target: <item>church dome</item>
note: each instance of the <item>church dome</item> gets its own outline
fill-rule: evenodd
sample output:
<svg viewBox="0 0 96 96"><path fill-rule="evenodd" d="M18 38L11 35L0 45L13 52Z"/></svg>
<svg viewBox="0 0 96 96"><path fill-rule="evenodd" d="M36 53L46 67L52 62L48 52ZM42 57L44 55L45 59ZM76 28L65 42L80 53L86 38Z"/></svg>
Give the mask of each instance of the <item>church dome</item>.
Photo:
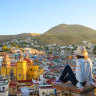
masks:
<svg viewBox="0 0 96 96"><path fill-rule="evenodd" d="M26 63L31 63L29 64L33 63L31 59L27 58L26 58L23 60L28 62Z"/></svg>

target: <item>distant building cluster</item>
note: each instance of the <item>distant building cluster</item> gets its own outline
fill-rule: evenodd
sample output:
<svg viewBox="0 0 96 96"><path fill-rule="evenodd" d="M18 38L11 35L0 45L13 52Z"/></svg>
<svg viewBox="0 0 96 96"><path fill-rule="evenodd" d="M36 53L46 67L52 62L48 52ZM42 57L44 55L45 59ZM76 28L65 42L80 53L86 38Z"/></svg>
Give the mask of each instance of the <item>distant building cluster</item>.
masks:
<svg viewBox="0 0 96 96"><path fill-rule="evenodd" d="M69 64L74 72L75 73L76 64L75 62L76 58L74 58L74 51L77 47L80 44L70 45L62 45L62 46L58 44L42 45L39 44L37 40L33 40L29 37L25 40L17 40L13 39L11 42L16 42L17 45L24 42L28 42L25 44L29 44L30 45L20 48L21 47L12 46L10 42L7 42L4 44L10 49L6 51L3 50L3 48L7 48L5 46L1 47L0 58L0 81L1 86L0 93L1 96L7 94L6 96L11 95L11 96L15 95L20 96L25 96L26 93L26 96L50 96L50 94L54 96L55 93L56 95L57 89L53 87L52 82L58 79L62 72L66 64ZM93 68L92 66L94 77L96 78L96 57L92 50L94 49L94 44L92 44L86 41L82 41L81 44L87 47L87 50L89 54L89 56L92 60L93 64ZM40 49L34 49L38 47L37 46L40 46L37 48L42 48ZM29 46L32 45L31 47ZM33 46L34 44L35 46Z"/></svg>

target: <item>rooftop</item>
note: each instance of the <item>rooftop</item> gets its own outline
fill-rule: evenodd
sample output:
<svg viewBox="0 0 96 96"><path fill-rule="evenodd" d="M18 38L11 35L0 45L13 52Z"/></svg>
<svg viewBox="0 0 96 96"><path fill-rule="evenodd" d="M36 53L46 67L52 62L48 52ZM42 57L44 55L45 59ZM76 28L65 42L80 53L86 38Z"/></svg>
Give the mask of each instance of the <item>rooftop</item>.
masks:
<svg viewBox="0 0 96 96"><path fill-rule="evenodd" d="M54 87L51 85L39 85L39 88L44 89L46 89L49 88L47 89L52 88Z"/></svg>

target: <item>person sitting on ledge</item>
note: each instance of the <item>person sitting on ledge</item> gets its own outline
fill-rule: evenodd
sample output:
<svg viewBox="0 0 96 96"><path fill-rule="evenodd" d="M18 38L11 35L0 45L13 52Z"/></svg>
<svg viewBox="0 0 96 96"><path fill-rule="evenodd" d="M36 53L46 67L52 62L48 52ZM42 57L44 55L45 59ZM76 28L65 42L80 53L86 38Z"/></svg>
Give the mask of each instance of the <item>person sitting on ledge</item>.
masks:
<svg viewBox="0 0 96 96"><path fill-rule="evenodd" d="M94 85L96 88L96 84L93 82L92 69L92 63L90 59L88 58L88 54L85 47L83 46L78 46L77 50L74 51L74 55L76 56L76 74L74 74L70 66L68 65L66 65L59 79L53 83L63 82L64 83L68 81L72 81L70 82L75 86L77 86L80 91L83 91L83 89L86 84L89 85Z"/></svg>

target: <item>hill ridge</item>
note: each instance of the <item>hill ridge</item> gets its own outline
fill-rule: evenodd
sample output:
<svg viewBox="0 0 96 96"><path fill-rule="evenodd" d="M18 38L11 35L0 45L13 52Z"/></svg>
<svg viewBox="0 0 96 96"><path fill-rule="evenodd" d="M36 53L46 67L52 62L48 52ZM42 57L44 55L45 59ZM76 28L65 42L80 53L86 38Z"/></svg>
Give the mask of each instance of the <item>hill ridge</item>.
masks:
<svg viewBox="0 0 96 96"><path fill-rule="evenodd" d="M57 43L62 45L67 44L74 44L82 41L89 40L95 43L96 43L96 30L93 29L89 27L83 26L85 25L73 24L61 24L57 25L49 29L49 30L42 34L36 33L25 33L14 35L0 35L0 41L3 41L1 42L13 39L24 39L28 37L34 37L34 36L38 39L39 36L39 40L41 41L41 44L46 44L44 45L48 44L52 44L55 43L55 44Z"/></svg>
<svg viewBox="0 0 96 96"><path fill-rule="evenodd" d="M84 40L94 40L96 36L96 30L93 29L85 26L76 24L72 25L64 24L60 24L58 25L53 27L47 31L43 34L41 36L41 43L42 41L45 45L46 43L49 44L55 43L62 44L71 44L80 42Z"/></svg>

